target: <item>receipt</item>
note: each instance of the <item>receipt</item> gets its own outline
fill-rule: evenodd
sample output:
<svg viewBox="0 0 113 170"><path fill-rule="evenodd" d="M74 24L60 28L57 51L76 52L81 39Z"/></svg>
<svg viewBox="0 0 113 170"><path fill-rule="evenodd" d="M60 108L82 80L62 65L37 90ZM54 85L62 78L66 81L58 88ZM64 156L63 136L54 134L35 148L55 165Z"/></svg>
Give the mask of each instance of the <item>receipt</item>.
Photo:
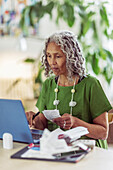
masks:
<svg viewBox="0 0 113 170"><path fill-rule="evenodd" d="M55 118L61 117L60 116L59 110L55 109L56 110L46 110L42 111L42 112L47 119L51 121Z"/></svg>

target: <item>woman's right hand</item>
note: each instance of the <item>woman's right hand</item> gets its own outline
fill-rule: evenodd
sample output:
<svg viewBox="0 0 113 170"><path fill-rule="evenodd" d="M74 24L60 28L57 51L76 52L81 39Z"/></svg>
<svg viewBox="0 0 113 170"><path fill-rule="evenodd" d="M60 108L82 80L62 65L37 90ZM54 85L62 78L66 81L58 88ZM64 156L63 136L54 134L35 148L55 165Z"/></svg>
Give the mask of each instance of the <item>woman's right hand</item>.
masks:
<svg viewBox="0 0 113 170"><path fill-rule="evenodd" d="M26 112L26 114L27 120L31 128L33 125L33 116L36 114L34 112L30 111L28 112Z"/></svg>

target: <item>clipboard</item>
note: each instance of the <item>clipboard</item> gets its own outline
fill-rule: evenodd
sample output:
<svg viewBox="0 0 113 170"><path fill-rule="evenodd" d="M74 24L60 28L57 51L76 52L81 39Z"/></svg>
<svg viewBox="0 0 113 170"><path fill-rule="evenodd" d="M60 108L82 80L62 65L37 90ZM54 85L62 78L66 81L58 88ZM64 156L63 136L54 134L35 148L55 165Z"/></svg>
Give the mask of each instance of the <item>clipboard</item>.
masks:
<svg viewBox="0 0 113 170"><path fill-rule="evenodd" d="M74 153L67 155L66 155L59 157L55 157L54 159L52 158L53 159L49 158L41 158L37 157L39 158L35 157L23 157L21 156L29 150L28 146L26 147L25 147L19 151L12 155L11 156L10 158L15 159L23 159L32 160L47 161L63 162L73 163L77 163L78 162L85 157L88 152L89 154L89 150L85 151L81 150L79 153L73 154Z"/></svg>

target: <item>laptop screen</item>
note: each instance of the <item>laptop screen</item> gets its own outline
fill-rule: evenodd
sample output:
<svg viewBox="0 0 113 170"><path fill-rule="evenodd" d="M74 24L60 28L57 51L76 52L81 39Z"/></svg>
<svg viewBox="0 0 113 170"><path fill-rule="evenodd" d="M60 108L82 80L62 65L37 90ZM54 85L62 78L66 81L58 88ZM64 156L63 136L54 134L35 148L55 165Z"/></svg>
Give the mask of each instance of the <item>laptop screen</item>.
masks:
<svg viewBox="0 0 113 170"><path fill-rule="evenodd" d="M4 133L11 133L13 137L14 142L15 141L29 143L33 143L33 139L28 124L25 113L24 108L22 104L21 100L4 99L0 99L0 139L2 139Z"/></svg>

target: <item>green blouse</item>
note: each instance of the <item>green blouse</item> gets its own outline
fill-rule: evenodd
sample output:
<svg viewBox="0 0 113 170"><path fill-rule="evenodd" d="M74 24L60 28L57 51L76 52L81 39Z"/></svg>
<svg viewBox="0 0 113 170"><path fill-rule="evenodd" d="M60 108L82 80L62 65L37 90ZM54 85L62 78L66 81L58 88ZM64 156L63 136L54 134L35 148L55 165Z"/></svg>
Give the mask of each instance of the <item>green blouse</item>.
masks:
<svg viewBox="0 0 113 170"><path fill-rule="evenodd" d="M74 102L75 100L77 104L73 108L72 115L88 123L93 123L93 119L94 119L106 111L108 111L112 108L101 86L99 82L96 78L92 77L89 75L87 75L82 81L75 86ZM41 92L38 100L36 104L36 105L41 113L44 110L51 110L55 109L55 105L54 107L53 102L55 99L55 94L54 90L56 87L55 77L53 77L46 79L46 80L43 84ZM58 92L58 100L60 101L58 107L58 109L61 115L62 115L65 113L70 113L70 110L69 103L71 99L71 89L74 87L72 86L65 87L61 86L58 86L59 91ZM107 141L105 140L97 140L97 146L104 148L107 148ZM48 128L49 130L53 130L57 128L58 127L56 124L49 121L48 122ZM84 138L87 138L85 135Z"/></svg>

